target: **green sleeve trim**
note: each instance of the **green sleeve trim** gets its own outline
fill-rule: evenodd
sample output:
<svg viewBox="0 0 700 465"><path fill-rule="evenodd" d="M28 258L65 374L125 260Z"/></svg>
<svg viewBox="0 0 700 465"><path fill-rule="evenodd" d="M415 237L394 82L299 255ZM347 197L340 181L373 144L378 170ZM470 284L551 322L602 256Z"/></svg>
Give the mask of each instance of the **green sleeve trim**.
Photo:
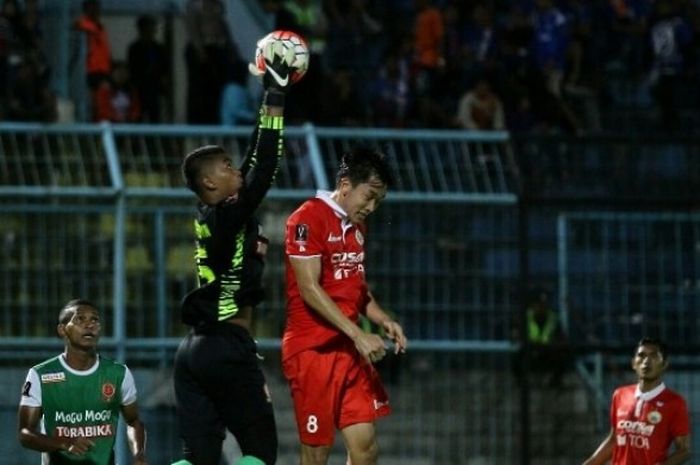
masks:
<svg viewBox="0 0 700 465"><path fill-rule="evenodd" d="M278 116L262 115L260 118L260 128L263 129L282 130L284 127L284 116Z"/></svg>

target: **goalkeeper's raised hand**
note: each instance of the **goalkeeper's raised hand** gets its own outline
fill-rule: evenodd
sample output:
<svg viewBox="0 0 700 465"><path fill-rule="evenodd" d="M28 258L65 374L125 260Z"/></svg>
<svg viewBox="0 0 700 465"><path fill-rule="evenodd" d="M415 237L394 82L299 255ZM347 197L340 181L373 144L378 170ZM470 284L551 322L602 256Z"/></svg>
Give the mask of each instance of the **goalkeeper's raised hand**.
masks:
<svg viewBox="0 0 700 465"><path fill-rule="evenodd" d="M261 70L259 67L252 63L249 64L249 70L251 74L262 79L263 86L267 90L275 90L283 93L287 92L292 83L290 76L292 69L290 64L294 61L294 50L285 47L278 41L272 40L263 45L262 49L262 53L265 63L265 69Z"/></svg>

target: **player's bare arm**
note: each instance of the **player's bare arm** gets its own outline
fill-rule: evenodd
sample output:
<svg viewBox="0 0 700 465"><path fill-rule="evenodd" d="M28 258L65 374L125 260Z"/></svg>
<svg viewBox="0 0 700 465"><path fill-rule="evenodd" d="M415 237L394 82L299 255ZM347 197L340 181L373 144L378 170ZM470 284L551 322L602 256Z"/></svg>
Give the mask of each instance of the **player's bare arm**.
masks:
<svg viewBox="0 0 700 465"><path fill-rule="evenodd" d="M690 458L691 454L690 445L691 443L689 434L685 436L680 436L675 438L674 441L675 451L664 461L663 465L679 465L687 462Z"/></svg>
<svg viewBox="0 0 700 465"><path fill-rule="evenodd" d="M366 316L374 323L384 329L386 336L394 342L394 353L404 353L407 346L407 339L400 324L392 319L387 313L382 310L372 293L368 292L369 302L366 308Z"/></svg>
<svg viewBox="0 0 700 465"><path fill-rule="evenodd" d="M127 426L127 435L130 449L132 453L133 461L133 465L148 465L145 454L146 442L146 435L145 428L139 417L138 404L135 402L128 405L122 406L121 410L122 416Z"/></svg>
<svg viewBox="0 0 700 465"><path fill-rule="evenodd" d="M353 340L358 351L364 358L371 362L381 360L386 354L383 340L378 335L365 333L354 323L344 315L335 303L328 295L319 283L321 272L321 257L298 258L291 256L290 260L302 299L313 309L336 328Z"/></svg>
<svg viewBox="0 0 700 465"><path fill-rule="evenodd" d="M590 458L585 461L582 465L603 465L607 463L612 456L614 445L614 431L615 430L611 429L608 435L599 446Z"/></svg>
<svg viewBox="0 0 700 465"><path fill-rule="evenodd" d="M94 444L91 440L82 437L70 438L61 438L48 436L39 432L39 424L43 413L41 407L32 407L23 405L19 407L18 422L18 432L19 440L23 447L35 450L41 452L51 452L64 450L74 455L82 455L88 451Z"/></svg>

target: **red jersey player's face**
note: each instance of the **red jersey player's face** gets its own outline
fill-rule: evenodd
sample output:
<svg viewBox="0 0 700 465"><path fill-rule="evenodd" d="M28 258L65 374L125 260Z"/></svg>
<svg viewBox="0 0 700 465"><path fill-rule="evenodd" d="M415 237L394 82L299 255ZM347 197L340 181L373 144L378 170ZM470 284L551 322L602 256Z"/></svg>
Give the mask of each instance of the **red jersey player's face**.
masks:
<svg viewBox="0 0 700 465"><path fill-rule="evenodd" d="M69 344L76 348L88 349L93 348L97 345L100 335L101 329L100 318L97 310L90 306L86 305L79 305L75 311L72 317L67 323L59 325L59 335L68 340Z"/></svg>
<svg viewBox="0 0 700 465"><path fill-rule="evenodd" d="M386 195L386 185L373 176L368 182L362 183L355 186L351 185L349 180L342 180L341 188L342 193L339 204L347 214L350 221L355 224L361 224L365 222L367 216L377 209L380 203Z"/></svg>
<svg viewBox="0 0 700 465"><path fill-rule="evenodd" d="M656 345L650 344L645 344L638 347L635 355L633 359L632 366L639 380L646 381L654 381L660 379L667 365L666 361Z"/></svg>

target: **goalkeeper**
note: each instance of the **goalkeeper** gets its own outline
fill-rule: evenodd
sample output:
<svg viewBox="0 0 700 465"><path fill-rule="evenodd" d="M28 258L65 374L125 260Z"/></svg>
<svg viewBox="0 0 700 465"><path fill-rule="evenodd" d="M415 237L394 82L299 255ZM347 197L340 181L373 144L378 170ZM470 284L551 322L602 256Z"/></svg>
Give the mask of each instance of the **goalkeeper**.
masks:
<svg viewBox="0 0 700 465"><path fill-rule="evenodd" d="M273 465L277 455L277 436L272 404L250 332L252 313L263 298L261 280L267 243L254 213L272 184L283 150L282 138L284 100L290 69L273 48L266 50L267 72L261 76L265 90L258 123L251 140L251 146L240 169L234 168L228 155L222 147L214 145L200 147L186 155L182 164L182 172L186 185L198 196L199 202L195 224L197 265L199 286L184 297L181 310L182 321L192 328L180 344L175 357L174 380L179 425L185 459L195 465L219 465L226 428L235 436L243 455L237 465Z"/></svg>

